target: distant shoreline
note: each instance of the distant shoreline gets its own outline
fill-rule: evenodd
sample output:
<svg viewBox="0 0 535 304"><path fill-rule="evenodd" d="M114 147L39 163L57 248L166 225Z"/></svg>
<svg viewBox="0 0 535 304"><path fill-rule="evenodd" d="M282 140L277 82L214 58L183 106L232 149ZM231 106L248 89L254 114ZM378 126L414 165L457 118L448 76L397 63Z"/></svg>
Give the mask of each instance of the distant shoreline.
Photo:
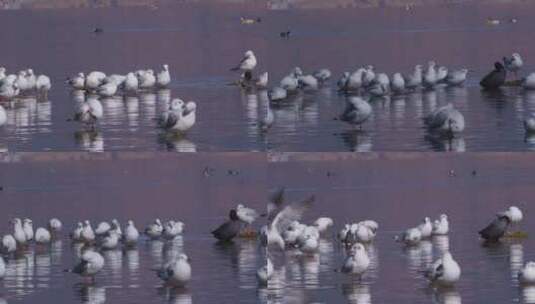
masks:
<svg viewBox="0 0 535 304"><path fill-rule="evenodd" d="M114 8L143 7L154 9L180 4L225 5L225 4L255 8L260 9L277 10L298 9L336 9L359 8L400 8L408 10L421 6L455 6L469 4L500 4L504 5L511 4L528 4L524 1L518 0L459 0L455 1L447 0L327 0L329 1L321 0L0 0L0 10L6 10L29 9L56 9L79 8Z"/></svg>

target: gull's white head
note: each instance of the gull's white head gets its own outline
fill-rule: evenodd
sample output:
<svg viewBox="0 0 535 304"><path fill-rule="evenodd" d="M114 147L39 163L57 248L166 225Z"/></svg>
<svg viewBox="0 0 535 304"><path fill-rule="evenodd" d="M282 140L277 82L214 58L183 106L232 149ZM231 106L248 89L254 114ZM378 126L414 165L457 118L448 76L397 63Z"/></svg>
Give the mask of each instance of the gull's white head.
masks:
<svg viewBox="0 0 535 304"><path fill-rule="evenodd" d="M172 111L179 111L183 110L184 104L184 103L181 99L177 98L176 98L172 100L169 109Z"/></svg>
<svg viewBox="0 0 535 304"><path fill-rule="evenodd" d="M164 64L163 67L165 70L168 70L169 66L168 68L168 64Z"/></svg>
<svg viewBox="0 0 535 304"><path fill-rule="evenodd" d="M247 50L244 55L245 57L250 58L248 57L253 57L254 55L253 51L249 50Z"/></svg>

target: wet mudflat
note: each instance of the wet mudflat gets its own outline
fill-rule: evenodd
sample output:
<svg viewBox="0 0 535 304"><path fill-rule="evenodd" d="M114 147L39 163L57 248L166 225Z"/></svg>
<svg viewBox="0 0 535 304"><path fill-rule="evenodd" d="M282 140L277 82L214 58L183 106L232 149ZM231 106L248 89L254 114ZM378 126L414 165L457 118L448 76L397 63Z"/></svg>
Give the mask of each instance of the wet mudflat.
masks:
<svg viewBox="0 0 535 304"><path fill-rule="evenodd" d="M180 159L167 155L148 153L88 155L84 154L41 153L30 155L15 155L2 157L0 178L3 189L0 193L3 211L0 216L0 234L12 231L8 221L14 217L31 217L36 227L45 225L50 217L62 219L65 228L62 237L48 246L33 246L7 261L7 275L0 283L0 303L241 303L262 302L262 296L257 289L256 271L264 262L258 242L253 239L240 239L233 244L219 245L209 233L225 220L229 209L235 207L238 201L260 210L265 191L265 159L250 153L246 155L206 156L184 157ZM90 219L93 225L116 218L123 224L131 218L140 230L157 217L163 220L174 219L185 223L185 233L171 241L141 239L136 248L110 250L103 253L106 265L94 283L63 271L76 263L76 253L81 246L72 244L68 235L78 220ZM165 288L152 269L160 267L171 255L184 252L191 258L193 277L186 289Z"/></svg>
<svg viewBox="0 0 535 304"><path fill-rule="evenodd" d="M319 253L302 256L289 249L284 253L270 250L276 273L267 293L273 302L290 303L514 303L535 303L534 288L519 286L516 273L524 263L534 258L535 244L531 238L534 222L530 220L533 207L531 203L533 171L533 156L526 154L505 154L468 153L461 155L401 153L357 155L344 153L332 154L317 153L313 154L274 154L269 167L269 182L272 188L286 185L289 201L302 199L310 194L316 194L317 200L302 222L311 224L319 216L333 217L335 229L321 240ZM345 223L356 222L365 219L377 220L380 226L376 240L366 247L371 260L371 267L360 279L332 271L340 268L346 252L333 236ZM491 221L497 211L503 210L515 203L525 210L525 220L517 229L528 232L528 239L506 239L499 246L483 247L477 232ZM448 236L435 237L415 247L405 247L394 241L394 236L407 228L416 226L426 215L436 219L442 213L447 214L450 221L450 232ZM431 288L421 272L448 249L463 268L460 282L452 289Z"/></svg>
<svg viewBox="0 0 535 304"><path fill-rule="evenodd" d="M271 11L256 6L207 4L173 5L151 8L128 8L1 11L0 26L17 30L2 34L7 43L0 51L1 65L13 72L29 67L52 77L53 87L46 101L27 98L11 103L3 103L8 113L8 122L0 130L0 148L4 151L114 151L118 150L139 151L171 150L176 151L527 151L533 149L535 140L523 132L522 119L535 110L534 94L513 87L492 93L482 93L477 83L491 68L494 61L515 51L523 54L525 59L524 76L533 66L529 55L535 40L530 30L535 22L530 17L535 10L535 5L528 3L498 4L468 4L416 6L408 11L402 8L295 10ZM350 71L372 63L376 70L388 73L411 71L415 64L426 64L430 59L451 69L466 67L471 71L465 87L419 91L402 96L371 100L373 115L360 131L332 119L343 110L346 97L338 94L335 87L336 78L344 71ZM69 88L63 84L65 77L84 71L98 70L108 73L124 73L141 68L151 68L158 71L164 63L169 64L173 80L168 90L141 93L135 96L102 99L104 116L95 130L87 130L75 122L66 121L74 115L75 103ZM247 49L254 50L259 60L258 71L269 71L271 85L275 84L296 65L309 72L322 67L330 67L335 78L317 92L302 92L279 104L270 104L265 92L246 93L228 84L239 76L228 71ZM175 97L197 101L197 124L185 136L168 136L156 128L155 118L167 108L170 99ZM463 133L452 139L436 138L423 129L422 117L438 107L450 102L464 114L467 126ZM260 130L258 124L272 110L276 121L267 133ZM262 22L250 25L240 24L240 16L262 17ZM486 22L489 17L503 20L499 25L491 26ZM278 33L290 29L292 33L289 39L281 39ZM92 33L95 27L103 28L101 35Z"/></svg>

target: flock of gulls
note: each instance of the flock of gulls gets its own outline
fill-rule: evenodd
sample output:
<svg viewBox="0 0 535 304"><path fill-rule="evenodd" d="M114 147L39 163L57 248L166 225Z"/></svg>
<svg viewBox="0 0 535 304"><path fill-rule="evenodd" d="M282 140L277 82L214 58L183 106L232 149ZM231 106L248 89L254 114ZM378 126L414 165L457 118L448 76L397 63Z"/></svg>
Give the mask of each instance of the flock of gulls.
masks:
<svg viewBox="0 0 535 304"><path fill-rule="evenodd" d="M336 118L351 125L360 127L372 116L372 108L370 102L375 98L390 96L402 95L419 90L434 90L438 87L445 86L462 86L466 82L469 70L465 68L457 69L449 69L444 66L437 66L436 61L430 61L425 68L421 65L417 64L410 73L404 74L396 72L391 77L387 74L376 71L372 65L360 68L352 72L344 72L336 83L338 91L347 95L345 111ZM253 71L257 65L257 59L253 51L248 50L238 65L230 70L242 72L241 77L237 84L246 89L267 90L270 100L275 103L284 102L290 96L302 91L315 91L326 85L332 75L331 71L326 68L320 69L310 74L304 73L300 67L296 67L277 84L270 87L268 81L268 73L264 72L254 78ZM527 90L535 90L535 73L531 73L525 78L518 80L518 73L524 64L522 58L518 53L514 53L510 58L504 57L502 62L496 62L494 70L488 73L480 82L481 87L486 90L495 90L507 84L507 71L513 73L515 78L512 84L521 86ZM447 104L424 117L424 123L430 131L450 136L462 132L465 128L464 115L451 104ZM527 132L535 132L535 114L531 114L524 120L524 125ZM266 122L267 128L273 123L273 119Z"/></svg>
<svg viewBox="0 0 535 304"><path fill-rule="evenodd" d="M469 70L465 68L457 69L449 69L444 66L438 66L435 61L430 61L425 68L418 63L410 73L395 73L391 76L375 70L371 64L351 72L344 72L336 84L338 91L347 95L345 111L335 118L359 128L373 115L370 103L373 99L393 95L402 95L418 90L433 90L441 86L461 86L466 82ZM122 95L129 96L156 89L168 87L171 82L171 77L168 64L164 64L161 71L156 73L151 69L142 69L124 74L106 74L97 70L86 74L82 72L67 79L67 83L72 89L74 95L81 96L82 103L77 101L75 114L72 119L80 122L85 126L94 129L98 121L104 114L102 103L108 98ZM288 97L301 91L314 91L328 84L333 74L329 69L324 68L311 73L304 73L301 68L295 67L275 85L270 86L267 71L254 77L253 72L258 62L253 51L247 50L239 64L230 70L241 72L241 77L237 82L242 88L257 90L266 90L271 103L283 103ZM36 93L44 96L51 87L50 77L44 75L36 76L32 69L23 70L15 74L6 74L6 69L0 67L0 100L9 100L15 98L20 94ZM494 64L494 69L479 82L485 90L494 90L508 84L519 85L528 90L535 90L535 72L519 80L518 73L525 63L519 53L514 53L510 58L506 57ZM196 102L173 98L167 109L155 122L156 127L169 131L183 133L192 128L196 121ZM464 115L451 104L447 104L424 117L424 123L430 131L451 136L466 129ZM526 132L535 132L535 114L528 114L523 122ZM273 123L274 119L272 114L262 122L263 131L267 131ZM5 110L0 104L0 126L6 123L8 117ZM514 74L514 81L507 83L507 71Z"/></svg>
<svg viewBox="0 0 535 304"><path fill-rule="evenodd" d="M304 257L321 253L320 246L320 239L332 237L333 233L327 233L334 225L334 221L328 217L320 217L311 224L300 223L304 213L313 206L314 196L309 197L301 201L290 203L284 202L284 189L282 188L272 194L268 209L268 224L261 229L262 244L266 247L267 263L258 273L263 282L270 280L275 273L275 266L270 256L278 252ZM368 219L345 224L341 230L334 236L344 249L344 260L335 271L349 275L360 281L370 267L371 263L367 248L375 240L380 226L376 221ZM427 217L420 223L396 236L394 240L407 247L413 247L430 238L449 235L450 227L447 214L442 214L434 221ZM461 268L449 248L421 274L434 287L453 287L461 278ZM511 206L507 210L497 213L491 223L479 232L481 239L488 244L499 242L503 237L514 237L514 232L508 231L513 224L521 222L523 218L523 213L517 206ZM519 281L523 284L535 284L535 262L527 262L517 274Z"/></svg>

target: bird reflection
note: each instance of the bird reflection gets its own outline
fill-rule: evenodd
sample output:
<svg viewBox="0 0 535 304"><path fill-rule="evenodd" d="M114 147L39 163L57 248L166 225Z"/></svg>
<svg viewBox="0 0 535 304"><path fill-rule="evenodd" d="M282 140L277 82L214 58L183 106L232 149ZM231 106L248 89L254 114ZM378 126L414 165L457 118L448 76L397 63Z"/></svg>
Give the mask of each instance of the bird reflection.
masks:
<svg viewBox="0 0 535 304"><path fill-rule="evenodd" d="M79 130L74 133L76 143L80 147L85 151L92 152L104 152L104 141L103 137L101 133L95 129L96 130Z"/></svg>
<svg viewBox="0 0 535 304"><path fill-rule="evenodd" d="M370 288L368 285L358 284L342 284L342 292L346 299L348 303L355 304L371 304L372 300L370 292Z"/></svg>
<svg viewBox="0 0 535 304"><path fill-rule="evenodd" d="M186 134L175 132L161 132L158 136L158 142L166 147L166 151L187 152L197 152L197 147L195 143L186 138Z"/></svg>
<svg viewBox="0 0 535 304"><path fill-rule="evenodd" d="M126 98L125 96L125 101L127 117L127 121L129 128L130 131L136 131L139 124L139 98L135 96L127 96Z"/></svg>
<svg viewBox="0 0 535 304"><path fill-rule="evenodd" d="M522 294L523 303L532 304L534 304L535 302L535 285L524 285L526 286L522 286L521 290Z"/></svg>
<svg viewBox="0 0 535 304"><path fill-rule="evenodd" d="M257 243L253 241L249 240L240 243L239 247L238 258L238 268L240 281L240 285L244 285L246 283L250 281L251 273L255 273L257 266Z"/></svg>
<svg viewBox="0 0 535 304"><path fill-rule="evenodd" d="M443 304L461 304L462 300L461 296L455 289L451 288L438 288L440 289L436 290L435 296L436 300L435 302Z"/></svg>
<svg viewBox="0 0 535 304"><path fill-rule="evenodd" d="M77 292L81 300L81 303L88 304L102 304L106 302L106 289L102 287L98 287L93 285L82 284L78 284L77 288Z"/></svg>
<svg viewBox="0 0 535 304"><path fill-rule="evenodd" d="M523 245L521 244L511 244L509 248L509 255L510 265L511 275L513 279L513 280L517 280L519 270L523 267L524 263L524 258Z"/></svg>
<svg viewBox="0 0 535 304"><path fill-rule="evenodd" d="M341 137L345 145L350 151L355 152L371 152L373 147L371 135L366 131L362 130L354 129L355 130L350 130L337 134L337 135Z"/></svg>
<svg viewBox="0 0 535 304"><path fill-rule="evenodd" d="M160 287L158 290L158 294L160 294L166 301L166 303L177 304L189 304L193 303L191 294L187 288L177 288L169 287L165 286L167 287Z"/></svg>
<svg viewBox="0 0 535 304"><path fill-rule="evenodd" d="M449 252L449 237L446 235L436 235L435 237L434 235L432 240L435 247L437 248L438 252L438 256L440 256L447 252Z"/></svg>
<svg viewBox="0 0 535 304"><path fill-rule="evenodd" d="M432 149L435 151L458 152L466 152L466 145L465 141L463 137L459 135L453 136L447 136L439 134L434 134L430 133L425 136L425 140L430 143Z"/></svg>

